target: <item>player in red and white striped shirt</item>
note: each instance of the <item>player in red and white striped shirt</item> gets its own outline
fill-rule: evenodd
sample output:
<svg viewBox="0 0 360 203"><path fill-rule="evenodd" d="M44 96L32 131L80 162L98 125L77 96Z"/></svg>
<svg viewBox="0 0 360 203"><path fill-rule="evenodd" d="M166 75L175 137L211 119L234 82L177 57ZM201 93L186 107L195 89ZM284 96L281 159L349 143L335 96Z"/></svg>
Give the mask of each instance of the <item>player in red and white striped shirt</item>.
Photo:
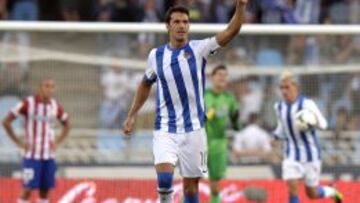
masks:
<svg viewBox="0 0 360 203"><path fill-rule="evenodd" d="M55 91L55 80L47 78L41 81L36 94L28 97L11 109L8 115L3 122L4 127L9 137L23 152L23 161L22 165L23 169L23 184L24 188L18 203L27 203L33 189L39 189L39 194L40 198L39 203L48 203L48 194L50 189L54 187L55 183L55 177L56 165L54 160L56 147L65 139L69 132L70 128L68 114L64 112L63 107L54 99L52 97ZM22 141L15 133L11 125L12 122L21 115L25 120L24 133L25 131L25 141ZM54 128L57 120L61 122L62 128L60 135L55 137L55 133Z"/></svg>

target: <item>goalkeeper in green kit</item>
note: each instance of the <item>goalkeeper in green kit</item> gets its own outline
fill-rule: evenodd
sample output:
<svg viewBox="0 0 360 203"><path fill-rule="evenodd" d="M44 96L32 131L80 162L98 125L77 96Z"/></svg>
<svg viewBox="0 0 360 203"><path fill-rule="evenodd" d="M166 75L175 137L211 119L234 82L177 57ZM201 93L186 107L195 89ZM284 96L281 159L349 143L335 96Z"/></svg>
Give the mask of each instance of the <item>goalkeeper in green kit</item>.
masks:
<svg viewBox="0 0 360 203"><path fill-rule="evenodd" d="M226 91L228 80L228 73L226 67L223 65L219 65L212 70L211 74L212 88L205 91L205 102L207 114L206 126L206 130L208 142L208 163L211 193L211 203L220 203L221 201L219 193L219 181L225 177L228 157L228 148L227 150L228 143L226 135L226 129L230 124L234 130L238 130L238 104L234 95Z"/></svg>

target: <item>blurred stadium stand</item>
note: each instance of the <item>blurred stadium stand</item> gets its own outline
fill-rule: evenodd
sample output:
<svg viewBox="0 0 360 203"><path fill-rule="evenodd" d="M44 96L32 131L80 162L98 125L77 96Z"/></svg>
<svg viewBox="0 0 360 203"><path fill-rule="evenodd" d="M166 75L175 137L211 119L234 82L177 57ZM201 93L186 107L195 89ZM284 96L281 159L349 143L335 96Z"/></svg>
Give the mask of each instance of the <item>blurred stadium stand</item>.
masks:
<svg viewBox="0 0 360 203"><path fill-rule="evenodd" d="M137 123L137 130L131 139L124 137L120 128L138 83L142 78L148 51L152 48L167 41L166 33L157 33L69 32L38 32L34 31L18 32L5 30L0 30L0 120L4 117L11 106L24 97L35 91L38 80L45 76L52 76L57 83L56 97L64 106L70 116L73 128L69 137L57 151L57 160L59 164L59 176L65 178L100 178L111 179L115 178L131 180L135 178L144 179L155 178L152 163L152 134L155 99L153 93L140 113ZM246 127L249 114L258 113L262 120L262 127L269 132L273 131L276 121L273 110L273 103L279 99L277 80L278 73L285 68L293 69L298 75L304 94L314 99L329 122L329 129L320 134L320 142L323 153L323 180L360 180L360 36L347 34L341 35L289 35L254 34L239 36L232 44L208 60L208 70L220 63L224 63L230 67L230 79L229 90L236 95L240 106L241 124L242 128ZM149 0L126 0L124 4L116 5L116 0L104 1L80 1L71 5L66 5L69 1L55 0L57 1L34 0L39 8L39 20L122 22L162 22L164 10L177 1ZM312 1L315 16L311 19L301 18L298 10L305 1L298 0L283 11L291 12L298 19L292 24L360 24L360 1L352 0ZM232 163L230 158L229 176L233 179L269 179L280 178L281 168L278 162L250 162L243 161ZM231 4L222 4L215 0L179 0L179 2L192 7L193 18L198 22L222 23L228 20L226 13L231 13L233 9ZM20 177L20 153L5 135L0 125L0 177ZM261 3L266 1L253 0L249 8L248 23L289 23L282 13L271 15L272 11ZM7 8L0 2L0 19L11 19L15 1L9 1ZM107 88L117 89L115 105L109 105L104 109L104 102L108 100ZM212 34L192 34L192 38L197 39L212 36ZM14 126L20 135L22 122L20 119ZM144 2L149 2L149 13L144 14ZM334 14L350 10L347 15L340 17ZM137 15L118 15L121 10ZM198 15L201 8L211 12ZM125 79L122 83L116 83L116 77ZM114 82L104 83L108 78L115 78ZM280 153L281 148L277 147L273 152ZM230 140L235 132L229 132ZM283 9L283 5L272 5ZM108 112L115 114L107 117ZM208 14L216 13L215 17Z"/></svg>

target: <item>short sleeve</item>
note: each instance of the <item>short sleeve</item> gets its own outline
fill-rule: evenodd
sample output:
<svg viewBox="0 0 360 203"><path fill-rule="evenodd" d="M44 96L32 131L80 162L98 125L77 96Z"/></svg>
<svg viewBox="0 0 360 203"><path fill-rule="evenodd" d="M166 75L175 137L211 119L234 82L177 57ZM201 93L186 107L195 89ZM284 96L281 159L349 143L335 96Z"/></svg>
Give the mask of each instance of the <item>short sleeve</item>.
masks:
<svg viewBox="0 0 360 203"><path fill-rule="evenodd" d="M281 103L277 103L274 105L274 109L276 113L277 117L277 125L275 129L272 133L275 137L275 138L280 139L284 137L284 130L281 120Z"/></svg>
<svg viewBox="0 0 360 203"><path fill-rule="evenodd" d="M199 50L200 51L202 56L206 58L210 55L212 55L216 53L216 52L220 47L220 46L217 41L215 35L214 37L208 38L201 40L197 40L196 45Z"/></svg>
<svg viewBox="0 0 360 203"><path fill-rule="evenodd" d="M64 123L68 122L69 118L68 113L65 112L63 106L59 104L57 106L57 115L56 115L58 120L63 123Z"/></svg>
<svg viewBox="0 0 360 203"><path fill-rule="evenodd" d="M305 108L306 108L311 111L315 114L318 122L318 127L323 130L325 130L327 128L328 124L326 120L321 112L314 101L309 99L307 99L305 104Z"/></svg>
<svg viewBox="0 0 360 203"><path fill-rule="evenodd" d="M146 84L151 85L156 82L157 78L157 75L155 69L156 62L155 61L155 54L156 52L154 48L150 53L148 57L147 63L147 67L144 75L143 80Z"/></svg>
<svg viewBox="0 0 360 203"><path fill-rule="evenodd" d="M15 117L22 116L20 115L24 116L27 115L28 109L28 102L26 99L20 102L10 110L10 114L14 116Z"/></svg>

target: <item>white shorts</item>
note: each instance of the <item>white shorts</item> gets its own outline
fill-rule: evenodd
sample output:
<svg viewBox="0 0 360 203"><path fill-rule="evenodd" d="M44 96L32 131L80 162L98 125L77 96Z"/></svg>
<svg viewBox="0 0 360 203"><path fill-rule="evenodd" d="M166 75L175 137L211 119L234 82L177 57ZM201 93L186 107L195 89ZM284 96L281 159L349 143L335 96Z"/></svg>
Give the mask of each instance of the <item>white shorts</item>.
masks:
<svg viewBox="0 0 360 203"><path fill-rule="evenodd" d="M282 178L285 180L299 179L303 179L305 183L306 186L313 187L318 186L320 180L321 168L321 162L319 161L309 162L305 162L303 163L287 159L282 162Z"/></svg>
<svg viewBox="0 0 360 203"><path fill-rule="evenodd" d="M162 163L169 163L175 166L178 165L181 175L186 178L207 177L208 173L207 166L207 139L205 130L204 128L187 133L179 133L177 134L159 131L154 131L153 144L154 164L156 165Z"/></svg>

